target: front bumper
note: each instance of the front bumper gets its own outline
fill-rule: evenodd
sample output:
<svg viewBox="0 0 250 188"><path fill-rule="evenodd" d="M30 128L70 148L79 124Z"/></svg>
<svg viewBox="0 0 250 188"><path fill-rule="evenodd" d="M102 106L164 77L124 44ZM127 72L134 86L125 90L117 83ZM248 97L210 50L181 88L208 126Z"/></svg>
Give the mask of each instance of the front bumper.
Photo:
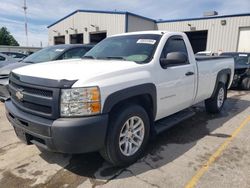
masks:
<svg viewBox="0 0 250 188"><path fill-rule="evenodd" d="M0 101L4 101L3 102L9 98L10 97L7 86L8 86L8 81L9 83L8 78L4 79L6 78L3 79L0 79Z"/></svg>
<svg viewBox="0 0 250 188"><path fill-rule="evenodd" d="M60 118L56 120L51 120L37 116L24 112L20 110L9 100L5 101L6 113L8 119L14 128L18 137L22 140L28 144L34 144L47 150L56 152L73 154L74 153L83 153L101 150L100 149L104 146L106 134L108 123L108 114L89 117L77 118Z"/></svg>
<svg viewBox="0 0 250 188"><path fill-rule="evenodd" d="M250 75L250 68L243 68L239 69L235 69L233 81L231 85L232 88L237 88L239 85L240 87L240 85L242 81L245 77L249 77Z"/></svg>

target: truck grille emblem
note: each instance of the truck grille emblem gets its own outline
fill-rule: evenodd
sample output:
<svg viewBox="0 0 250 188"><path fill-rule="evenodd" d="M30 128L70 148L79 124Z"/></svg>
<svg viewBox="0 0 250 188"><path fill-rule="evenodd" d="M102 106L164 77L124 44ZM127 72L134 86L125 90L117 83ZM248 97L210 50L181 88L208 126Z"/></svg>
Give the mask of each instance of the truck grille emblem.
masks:
<svg viewBox="0 0 250 188"><path fill-rule="evenodd" d="M18 90L16 93L16 96L18 100L22 101L24 96L23 93L23 91L22 90Z"/></svg>

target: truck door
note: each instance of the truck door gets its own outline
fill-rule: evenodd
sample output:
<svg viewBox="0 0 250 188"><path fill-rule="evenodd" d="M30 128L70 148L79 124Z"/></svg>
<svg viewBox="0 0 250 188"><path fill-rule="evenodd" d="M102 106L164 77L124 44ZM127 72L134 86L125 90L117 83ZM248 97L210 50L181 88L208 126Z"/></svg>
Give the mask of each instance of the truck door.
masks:
<svg viewBox="0 0 250 188"><path fill-rule="evenodd" d="M158 108L157 119L159 119L179 111L188 107L192 104L195 92L195 64L189 62L189 60L185 63L181 64L177 62L169 67L161 67L157 75L158 79L158 83L157 87L158 91L157 95L158 99L157 102ZM161 54L161 58L167 57L167 54L171 52L183 52L188 58L188 54L186 46L182 36L170 36L166 42ZM160 64L160 59L159 62Z"/></svg>

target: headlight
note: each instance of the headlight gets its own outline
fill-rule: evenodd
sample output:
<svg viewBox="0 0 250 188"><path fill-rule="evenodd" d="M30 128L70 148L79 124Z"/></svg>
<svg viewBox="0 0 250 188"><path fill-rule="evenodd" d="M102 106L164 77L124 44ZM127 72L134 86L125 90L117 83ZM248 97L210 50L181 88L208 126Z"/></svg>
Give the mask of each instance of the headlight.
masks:
<svg viewBox="0 0 250 188"><path fill-rule="evenodd" d="M98 87L89 87L87 88L83 88L63 89L61 91L61 106L60 104L61 109L60 109L62 117L79 116L93 115L101 112L101 107L100 92Z"/></svg>

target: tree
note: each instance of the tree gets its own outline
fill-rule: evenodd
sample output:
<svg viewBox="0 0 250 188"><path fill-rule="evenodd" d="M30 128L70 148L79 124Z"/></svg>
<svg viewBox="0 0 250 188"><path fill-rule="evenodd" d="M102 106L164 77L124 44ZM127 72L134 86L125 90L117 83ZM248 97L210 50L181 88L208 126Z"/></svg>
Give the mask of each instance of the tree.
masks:
<svg viewBox="0 0 250 188"><path fill-rule="evenodd" d="M19 44L16 40L10 33L7 29L6 27L2 27L1 29L0 27L0 45L6 45L15 46L19 46Z"/></svg>

